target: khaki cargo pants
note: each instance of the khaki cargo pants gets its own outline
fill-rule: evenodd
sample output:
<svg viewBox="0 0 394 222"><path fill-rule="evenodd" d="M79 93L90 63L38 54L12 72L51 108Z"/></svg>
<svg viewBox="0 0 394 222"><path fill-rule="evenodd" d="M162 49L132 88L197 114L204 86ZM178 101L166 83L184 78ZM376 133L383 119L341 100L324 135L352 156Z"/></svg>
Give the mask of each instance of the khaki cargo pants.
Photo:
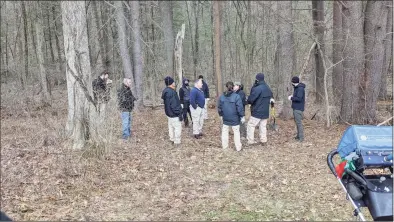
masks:
<svg viewBox="0 0 394 222"><path fill-rule="evenodd" d="M222 145L223 149L227 149L228 148L229 140L229 131L230 127L232 128L234 135L234 140L235 146L237 151L240 151L242 149L242 145L240 137L240 127L239 125L235 126L231 126L225 125L223 123L222 130Z"/></svg>
<svg viewBox="0 0 394 222"><path fill-rule="evenodd" d="M194 135L198 135L198 134L202 133L202 129L204 121L203 113L203 109L199 107L196 108L198 109L194 109L190 104L190 109L192 117L193 127L193 133Z"/></svg>
<svg viewBox="0 0 394 222"><path fill-rule="evenodd" d="M267 123L267 119L259 119L251 116L248 122L247 127L247 136L248 144L252 144L256 143L254 136L255 127L258 125L259 125L259 129L260 141L263 143L267 142L267 127L266 129Z"/></svg>
<svg viewBox="0 0 394 222"><path fill-rule="evenodd" d="M174 144L179 144L181 143L181 139L182 125L180 119L179 121L179 117L174 117L172 118L168 117L168 124L170 141L174 142Z"/></svg>

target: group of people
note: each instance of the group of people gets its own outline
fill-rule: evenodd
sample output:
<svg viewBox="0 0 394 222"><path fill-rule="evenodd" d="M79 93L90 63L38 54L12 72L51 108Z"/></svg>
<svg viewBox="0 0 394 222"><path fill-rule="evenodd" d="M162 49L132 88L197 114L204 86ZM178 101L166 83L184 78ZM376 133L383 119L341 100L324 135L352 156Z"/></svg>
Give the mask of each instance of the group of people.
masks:
<svg viewBox="0 0 394 222"><path fill-rule="evenodd" d="M222 134L221 132L222 148L227 149L229 145L229 132L231 127L234 135L234 143L237 151L242 150L242 144L241 139L246 139L248 146L252 146L260 144L266 145L267 141L267 123L270 116L270 106L274 106L275 102L272 91L264 79L264 74L260 73L255 76L255 82L251 89L248 98L243 90L243 85L239 82L232 82L230 81L226 83L226 91L218 98L217 105L217 110L222 122ZM208 86L201 74L198 79L194 81L194 87L189 86L189 80L185 78L182 81L182 86L179 90L179 97L176 88L176 84L173 78L169 76L165 77L164 81L166 86L162 93L162 98L164 102L165 113L168 118L168 125L169 139L175 146L179 146L181 143L182 121L188 128L190 121L192 124L194 139L200 139L204 136L203 131L204 120L208 119L207 107L210 95ZM128 78L124 78L122 86L118 89L118 107L121 111L122 125L122 139L127 140L131 135L131 129L132 111L136 100L131 90L132 80ZM287 97L292 103L293 114L297 130L297 134L294 140L303 141L304 137L302 121L305 104L305 84L300 83L298 76L294 76L291 80L294 90L293 94ZM97 103L106 103L109 99L109 84L113 82L108 78L108 72L102 72L98 78L93 81L93 92L94 98ZM250 104L251 115L246 124L245 111L245 106ZM259 132L260 142L256 142L254 135L255 127L259 125Z"/></svg>
<svg viewBox="0 0 394 222"><path fill-rule="evenodd" d="M234 83L230 81L226 83L226 91L218 98L217 107L218 113L222 121L222 148L227 150L229 142L229 134L230 126L233 131L236 150L239 151L242 149L241 136L246 137L248 146L261 144L266 146L267 140L267 123L270 113L270 106L273 106L275 102L271 89L264 80L264 74L260 73L256 75L255 82L247 98L243 90L243 85L239 82ZM169 138L177 147L181 144L182 121L185 121L185 126L189 125L187 113L192 121L194 138L199 139L203 136L202 132L204 121L207 117L207 103L209 100L209 89L202 76L194 82L194 87L190 89L188 79L184 79L178 95L176 91L176 85L173 78L168 76L164 79L166 87L163 91L162 98L164 102L165 112L168 118ZM300 83L298 76L294 76L291 80L295 92L287 98L292 102L293 114L297 129L297 134L294 139L303 142L304 137L302 121L305 104L305 84ZM248 103L251 107L251 116L248 121L246 128L245 108ZM255 126L259 126L260 143L256 142L254 136Z"/></svg>

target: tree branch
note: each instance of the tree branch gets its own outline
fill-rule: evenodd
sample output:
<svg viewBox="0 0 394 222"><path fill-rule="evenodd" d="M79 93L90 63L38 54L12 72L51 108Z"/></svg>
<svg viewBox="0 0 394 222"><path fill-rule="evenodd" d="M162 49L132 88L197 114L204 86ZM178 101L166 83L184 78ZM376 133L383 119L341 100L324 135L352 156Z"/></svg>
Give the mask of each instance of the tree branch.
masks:
<svg viewBox="0 0 394 222"><path fill-rule="evenodd" d="M311 47L306 57L304 64L300 73L299 77L301 80L302 75L304 72L308 64L310 59L310 55L312 51L315 47L316 46L316 42L314 42Z"/></svg>
<svg viewBox="0 0 394 222"><path fill-rule="evenodd" d="M380 123L376 126L380 126L385 124L394 118L394 116L392 116L392 117L386 120L381 123Z"/></svg>

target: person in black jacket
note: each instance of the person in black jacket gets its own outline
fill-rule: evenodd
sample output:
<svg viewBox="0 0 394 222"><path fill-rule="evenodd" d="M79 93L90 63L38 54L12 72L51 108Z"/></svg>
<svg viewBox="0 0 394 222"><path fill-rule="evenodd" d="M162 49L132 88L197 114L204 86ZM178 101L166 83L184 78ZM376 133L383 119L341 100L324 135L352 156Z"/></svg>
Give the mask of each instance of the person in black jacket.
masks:
<svg viewBox="0 0 394 222"><path fill-rule="evenodd" d="M267 120L269 117L269 111L270 103L272 100L272 92L268 85L264 82L264 74L260 73L256 75L256 81L254 85L251 89L251 91L247 101L251 106L251 116L248 122L247 131L247 139L249 145L253 145L257 144L254 139L254 131L256 126L259 125L260 140L263 146L267 143L267 130L266 126L267 124Z"/></svg>
<svg viewBox="0 0 394 222"><path fill-rule="evenodd" d="M228 137L230 127L232 128L234 135L234 141L237 151L241 151L242 147L240 136L240 124L245 122L245 115L243 102L240 95L239 95L233 90L234 84L231 82L227 82L226 85L227 91L220 96L218 106L218 112L222 119L223 124L222 131L222 145L223 149L227 149L228 147L229 135Z"/></svg>
<svg viewBox="0 0 394 222"><path fill-rule="evenodd" d="M247 104L246 96L244 91L243 90L242 84L239 82L235 82L234 85L234 92L238 94L240 97L243 105L244 111ZM246 137L246 127L244 123L243 122L240 126L240 130L241 138L245 139Z"/></svg>
<svg viewBox="0 0 394 222"><path fill-rule="evenodd" d="M103 71L98 78L94 79L92 83L93 92L94 100L98 103L107 103L109 100L110 85L112 82L113 81L109 79L109 74L107 71Z"/></svg>
<svg viewBox="0 0 394 222"><path fill-rule="evenodd" d="M294 88L294 93L288 97L288 99L293 102L292 103L293 114L297 129L297 134L295 138L295 139L300 141L301 143L304 139L304 135L302 121L303 117L303 113L305 106L305 89L306 85L304 83L300 83L299 77L295 76L293 76L291 81Z"/></svg>
<svg viewBox="0 0 394 222"><path fill-rule="evenodd" d="M123 133L122 137L125 141L126 140L130 137L131 133L130 124L131 126L132 116L132 111L134 107L134 101L137 100L133 95L130 88L132 82L131 79L125 78L121 87L118 91L118 106L122 113L122 115L121 113Z"/></svg>
<svg viewBox="0 0 394 222"><path fill-rule="evenodd" d="M199 75L199 78L202 82L202 87L201 89L204 93L205 101L205 105L203 111L203 117L206 121L208 118L208 112L207 110L208 102L210 99L209 88L207 84L204 80L204 77L201 75Z"/></svg>
<svg viewBox="0 0 394 222"><path fill-rule="evenodd" d="M164 102L165 113L168 118L168 124L170 141L176 146L180 145L181 141L181 137L182 125L181 123L183 119L181 103L177 94L174 79L168 76L164 79L166 87L162 93L162 98Z"/></svg>
<svg viewBox="0 0 394 222"><path fill-rule="evenodd" d="M183 111L183 117L185 125L185 127L187 127L189 123L189 121L187 115L188 113L192 122L192 118L190 108L190 93L189 80L185 78L183 81L182 87L179 90L179 96L181 104Z"/></svg>

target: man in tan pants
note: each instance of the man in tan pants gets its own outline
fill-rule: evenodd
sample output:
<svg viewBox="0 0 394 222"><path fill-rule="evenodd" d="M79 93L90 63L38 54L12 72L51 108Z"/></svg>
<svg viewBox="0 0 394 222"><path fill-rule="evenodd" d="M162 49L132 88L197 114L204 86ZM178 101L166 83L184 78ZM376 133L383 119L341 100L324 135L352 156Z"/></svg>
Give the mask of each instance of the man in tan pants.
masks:
<svg viewBox="0 0 394 222"><path fill-rule="evenodd" d="M200 139L203 135L202 133L202 129L204 121L204 116L203 109L204 111L205 101L204 92L201 90L202 86L202 81L203 80L199 79L195 81L195 87L191 90L190 95L190 109L192 117L193 127L193 134L196 139Z"/></svg>
<svg viewBox="0 0 394 222"><path fill-rule="evenodd" d="M267 119L269 118L269 112L270 102L272 97L272 93L269 87L264 80L264 74L260 73L256 75L256 80L254 85L251 90L250 96L248 98L248 104L251 104L251 116L248 122L247 129L247 139L249 145L253 145L258 144L254 139L254 131L256 126L259 125L260 142L265 146L267 142L267 131L266 127L267 123Z"/></svg>
<svg viewBox="0 0 394 222"><path fill-rule="evenodd" d="M175 84L173 78L167 76L164 80L167 87L163 90L162 95L162 99L164 100L164 104L165 112L168 118L168 122L169 136L170 141L174 143L175 146L179 146L181 143L181 137L182 125L181 123L183 119L182 113L182 109L180 101L178 95L175 90Z"/></svg>

